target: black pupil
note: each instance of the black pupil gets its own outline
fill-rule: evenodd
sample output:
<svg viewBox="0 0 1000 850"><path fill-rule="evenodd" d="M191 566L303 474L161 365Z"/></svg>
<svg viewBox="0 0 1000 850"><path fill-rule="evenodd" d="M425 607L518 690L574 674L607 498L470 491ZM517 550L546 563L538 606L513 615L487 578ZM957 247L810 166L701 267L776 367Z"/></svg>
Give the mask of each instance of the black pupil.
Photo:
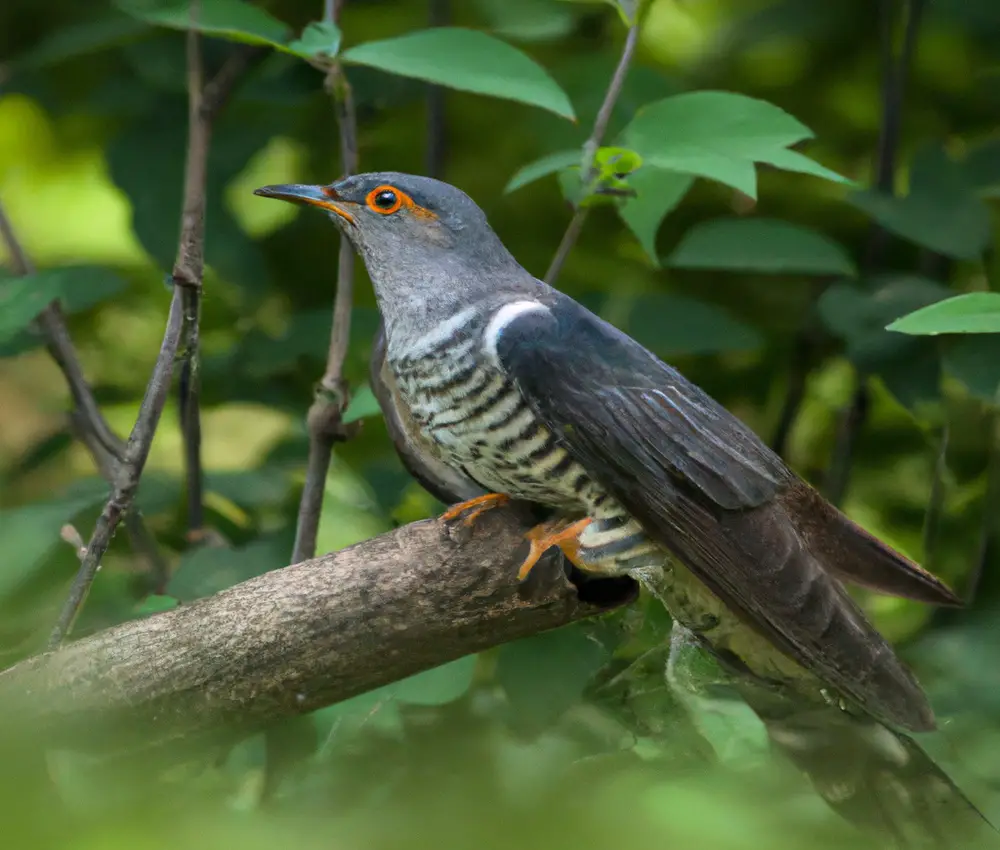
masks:
<svg viewBox="0 0 1000 850"><path fill-rule="evenodd" d="M382 209L387 209L395 205L397 201L397 196L392 190L383 190L378 193L374 200L375 205Z"/></svg>

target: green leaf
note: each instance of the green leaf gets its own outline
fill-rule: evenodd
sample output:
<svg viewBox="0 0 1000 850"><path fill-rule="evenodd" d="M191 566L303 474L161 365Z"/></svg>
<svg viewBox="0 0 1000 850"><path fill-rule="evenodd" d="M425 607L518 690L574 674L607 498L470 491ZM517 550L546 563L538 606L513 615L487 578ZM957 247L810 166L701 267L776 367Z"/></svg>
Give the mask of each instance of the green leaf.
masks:
<svg viewBox="0 0 1000 850"><path fill-rule="evenodd" d="M853 193L848 200L892 233L936 252L960 259L978 259L989 242L991 228L989 210L973 189L960 165L949 159L941 148L922 150L914 159L911 171L911 185L909 195L896 197L871 189Z"/></svg>
<svg viewBox="0 0 1000 850"><path fill-rule="evenodd" d="M574 111L567 96L544 68L518 49L485 33L461 28L437 28L418 31L394 38L364 43L345 51L341 57L342 61L372 67L388 73L414 78L456 89L508 99L540 107L574 121Z"/></svg>
<svg viewBox="0 0 1000 850"><path fill-rule="evenodd" d="M111 13L87 22L53 29L43 40L28 52L15 59L15 65L21 70L42 68L54 64L120 46L136 39L150 30L147 24L116 12Z"/></svg>
<svg viewBox="0 0 1000 850"><path fill-rule="evenodd" d="M923 277L904 275L888 275L873 280L869 289L849 283L839 283L827 288L819 300L818 309L821 320L834 335L844 340L847 355L861 371L878 375L899 402L918 415L923 404L937 401L940 395L941 359L932 341L905 337L887 332L885 327L890 321L915 309L947 297L951 293L943 285Z"/></svg>
<svg viewBox="0 0 1000 850"><path fill-rule="evenodd" d="M0 343L6 342L16 336L30 324L54 299L58 298L61 290L61 278L57 276L36 274L23 277L13 277L0 280Z"/></svg>
<svg viewBox="0 0 1000 850"><path fill-rule="evenodd" d="M594 163L599 179L608 180L631 174L642 166L642 158L637 153L627 148L609 146L611 147L600 147L594 157Z"/></svg>
<svg viewBox="0 0 1000 850"><path fill-rule="evenodd" d="M276 538L260 540L240 548L205 546L188 551L182 558L168 585L169 594L181 601L185 602L211 595L246 580L287 565L288 559L284 538Z"/></svg>
<svg viewBox="0 0 1000 850"><path fill-rule="evenodd" d="M875 368L880 360L899 350L903 339L884 330L890 322L914 310L947 298L951 291L935 281L917 276L903 275L891 275L875 279L869 289L850 283L837 283L827 288L818 301L818 309L821 320L832 333L846 342L848 356L864 368Z"/></svg>
<svg viewBox="0 0 1000 850"><path fill-rule="evenodd" d="M141 617L163 612L174 608L178 606L179 600L171 596L154 594L149 596L139 605L135 609L135 616Z"/></svg>
<svg viewBox="0 0 1000 850"><path fill-rule="evenodd" d="M375 396L369 385L365 384L358 389L352 396L343 416L343 422L348 423L362 419L381 415L381 409Z"/></svg>
<svg viewBox="0 0 1000 850"><path fill-rule="evenodd" d="M581 154L579 150L555 151L519 169L510 179L503 192L509 193L551 174L570 167L579 167L581 160Z"/></svg>
<svg viewBox="0 0 1000 850"><path fill-rule="evenodd" d="M288 27L257 6L243 0L201 0L197 3L193 21L195 29L202 34L244 43L270 46L291 53L285 43L289 32ZM188 30L192 24L192 2L188 0L177 0L171 3L160 0L115 0L117 7L133 17L151 24L173 29Z"/></svg>
<svg viewBox="0 0 1000 850"><path fill-rule="evenodd" d="M629 315L626 328L630 334L661 357L755 350L763 345L763 339L758 331L734 318L715 305L678 295L661 293L650 293L639 296Z"/></svg>
<svg viewBox="0 0 1000 850"><path fill-rule="evenodd" d="M997 405L1000 401L1000 336L994 335L968 334L950 340L943 358L944 370L963 383L974 396L990 404Z"/></svg>
<svg viewBox="0 0 1000 850"><path fill-rule="evenodd" d="M947 333L981 334L986 333L1000 333L1000 293L988 292L978 292L955 296L924 307L898 319L887 326L887 330L913 335L933 335Z"/></svg>
<svg viewBox="0 0 1000 850"><path fill-rule="evenodd" d="M667 260L668 265L675 268L702 269L724 269L775 274L856 275L856 269L845 249L823 233L776 219L749 217L718 219L702 223L690 229Z"/></svg>
<svg viewBox="0 0 1000 850"><path fill-rule="evenodd" d="M300 38L291 42L287 47L288 51L304 58L312 58L329 59L336 56L341 43L341 31L333 22L311 22L303 32Z"/></svg>
<svg viewBox="0 0 1000 850"><path fill-rule="evenodd" d="M786 112L767 102L732 93L719 91L702 91L673 96L641 108L624 132L626 140L647 162L668 169L707 177L732 186L752 197L756 196L756 183L752 162L774 158L776 151L813 136L810 130Z"/></svg>
<svg viewBox="0 0 1000 850"><path fill-rule="evenodd" d="M852 186L857 186L856 182L835 172L794 150L780 149L770 154L759 157L757 161L768 164L781 170L812 175L834 182Z"/></svg>
<svg viewBox="0 0 1000 850"><path fill-rule="evenodd" d="M60 539L61 526L73 521L79 513L100 503L108 497L108 485L102 479L81 479L60 499L0 510L0 540L3 540L4 554L0 569L0 600L15 591L33 576L35 572L57 547L65 547L68 552L70 547Z"/></svg>
<svg viewBox="0 0 1000 850"><path fill-rule="evenodd" d="M962 170L969 183L985 197L996 197L1000 187L1000 138L992 138L984 141L973 147L961 163Z"/></svg>
<svg viewBox="0 0 1000 850"><path fill-rule="evenodd" d="M407 678L387 687L391 692L392 696L401 702L425 706L440 705L455 701L467 692L472 683L478 657L474 653Z"/></svg>
<svg viewBox="0 0 1000 850"><path fill-rule="evenodd" d="M608 659L607 653L599 642L590 638L580 625L572 625L502 645L499 651L495 675L498 682L505 690L510 706L512 717L519 728L537 732L552 724L568 709L577 702L594 675Z"/></svg>
<svg viewBox="0 0 1000 850"><path fill-rule="evenodd" d="M491 31L501 37L528 42L551 40L566 36L572 31L575 21L575 13L564 5L546 0L475 0L475 4L479 9L481 15L488 21Z"/></svg>
<svg viewBox="0 0 1000 850"><path fill-rule="evenodd" d="M656 248L656 237L665 216L678 206L692 185L694 178L690 175L645 166L629 177L628 185L636 192L636 196L625 200L619 207L619 215L640 242L654 266L660 266Z"/></svg>

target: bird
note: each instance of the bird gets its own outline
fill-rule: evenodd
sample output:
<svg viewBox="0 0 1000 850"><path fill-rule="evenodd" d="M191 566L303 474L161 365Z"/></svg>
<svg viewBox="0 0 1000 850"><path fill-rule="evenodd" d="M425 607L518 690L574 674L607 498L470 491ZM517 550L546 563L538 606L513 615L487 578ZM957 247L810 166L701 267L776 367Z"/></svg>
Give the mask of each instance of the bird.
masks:
<svg viewBox="0 0 1000 850"><path fill-rule="evenodd" d="M476 202L456 186L431 178L394 171L350 175L327 185L283 184L260 187L254 194L321 209L345 235L365 263L383 322L372 363L373 385L405 466L434 496L453 504L441 517L472 524L481 513L514 499L542 506L551 514L525 535L530 546L516 577L524 581L543 553L556 546L586 576L635 576L662 601L678 629L715 657L741 684L740 693L764 723L772 743L803 771L830 806L858 827L879 831L902 846L956 847L959 828L994 827L911 736L937 727L929 701L917 680L848 592L847 583L932 605L959 606L962 601L943 582L857 525L797 474L736 416L634 339L526 270L505 246Z"/></svg>

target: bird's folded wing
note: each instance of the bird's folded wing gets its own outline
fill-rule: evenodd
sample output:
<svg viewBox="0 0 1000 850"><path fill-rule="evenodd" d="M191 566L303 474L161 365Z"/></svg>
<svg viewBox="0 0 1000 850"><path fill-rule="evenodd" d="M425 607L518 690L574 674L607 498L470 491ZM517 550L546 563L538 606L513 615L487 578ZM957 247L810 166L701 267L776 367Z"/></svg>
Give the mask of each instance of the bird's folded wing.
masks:
<svg viewBox="0 0 1000 850"><path fill-rule="evenodd" d="M497 358L535 411L568 450L641 524L648 535L670 551L736 614L785 653L879 719L910 729L933 728L933 719L919 686L840 584L805 545L783 503L789 488L805 487L749 429L717 403L630 338L568 298L554 293L547 301L550 310L524 312L503 327L496 341Z"/></svg>

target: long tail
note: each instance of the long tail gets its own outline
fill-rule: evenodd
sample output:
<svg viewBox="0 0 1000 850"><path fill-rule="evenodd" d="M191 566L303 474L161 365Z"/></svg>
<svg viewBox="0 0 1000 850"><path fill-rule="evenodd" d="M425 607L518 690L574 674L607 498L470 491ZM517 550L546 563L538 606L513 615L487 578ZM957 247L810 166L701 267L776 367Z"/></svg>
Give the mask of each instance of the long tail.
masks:
<svg viewBox="0 0 1000 850"><path fill-rule="evenodd" d="M851 714L835 706L798 709L791 699L738 686L745 699L763 721L773 744L807 775L817 792L843 817L862 829L893 837L899 848L955 849L1000 847L998 831L944 772L912 738L896 732L869 717Z"/></svg>

